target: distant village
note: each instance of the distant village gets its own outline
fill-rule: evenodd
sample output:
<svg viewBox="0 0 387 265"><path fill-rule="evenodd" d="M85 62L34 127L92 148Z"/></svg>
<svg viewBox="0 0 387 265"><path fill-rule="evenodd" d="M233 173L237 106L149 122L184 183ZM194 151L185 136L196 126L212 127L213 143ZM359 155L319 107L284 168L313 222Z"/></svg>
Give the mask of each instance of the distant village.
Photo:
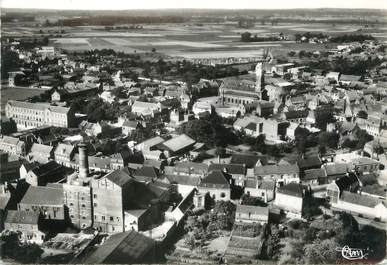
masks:
<svg viewBox="0 0 387 265"><path fill-rule="evenodd" d="M385 231L387 216L386 192L387 178L387 74L386 45L375 40L341 44L323 56L332 64L346 62L361 62L366 65L363 74L322 70L297 51L290 54L288 62L281 62L269 51L264 51L261 58L202 58L169 61L165 59L147 61L139 56L120 55L108 50L89 52L64 52L52 46L38 46L31 49L23 48L21 41L9 40L3 43L3 49L17 57L19 65L7 72L8 80L2 89L16 91L21 87L41 90L42 94L25 101L8 100L2 110L0 148L1 163L0 208L2 236L17 235L18 246L31 252L29 263L108 263L187 262L227 263L239 260L247 263L254 259L278 261L284 263L319 263L318 256L312 251L324 246L335 248L349 240L344 230L359 231L348 218L377 230L354 234L361 241ZM302 260L295 261L296 246L301 246ZM383 250L375 249L373 259L379 259ZM322 56L319 51L312 51L308 57ZM328 253L325 258L331 261L335 254Z"/></svg>

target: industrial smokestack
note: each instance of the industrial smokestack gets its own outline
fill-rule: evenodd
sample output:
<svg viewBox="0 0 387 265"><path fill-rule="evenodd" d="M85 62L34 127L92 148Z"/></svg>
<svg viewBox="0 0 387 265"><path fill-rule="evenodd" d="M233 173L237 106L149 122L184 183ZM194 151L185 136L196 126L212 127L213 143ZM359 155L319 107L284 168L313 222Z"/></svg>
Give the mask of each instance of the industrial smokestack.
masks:
<svg viewBox="0 0 387 265"><path fill-rule="evenodd" d="M87 151L87 147L85 143L83 142L82 142L78 144L79 152L79 177L84 178L88 177L89 171L88 158Z"/></svg>

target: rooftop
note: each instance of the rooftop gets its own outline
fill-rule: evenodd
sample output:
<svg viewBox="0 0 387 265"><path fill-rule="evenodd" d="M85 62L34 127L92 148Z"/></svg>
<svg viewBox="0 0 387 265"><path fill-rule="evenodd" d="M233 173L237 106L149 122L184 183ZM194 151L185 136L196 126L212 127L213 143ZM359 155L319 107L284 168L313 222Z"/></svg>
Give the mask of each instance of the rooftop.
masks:
<svg viewBox="0 0 387 265"><path fill-rule="evenodd" d="M49 205L63 206L63 190L59 188L48 187L44 186L30 186L27 191L20 203L23 204L40 205L38 206Z"/></svg>
<svg viewBox="0 0 387 265"><path fill-rule="evenodd" d="M184 134L182 134L178 136L164 142L163 145L164 146L168 148L170 150L174 152L176 152L192 145L195 144L196 141Z"/></svg>
<svg viewBox="0 0 387 265"><path fill-rule="evenodd" d="M135 231L128 232L118 233L112 235L106 240L104 244L99 247L83 262L89 264L99 264L103 263L107 264L122 263L137 263L141 262L143 257L147 254L154 245L154 241L151 239Z"/></svg>
<svg viewBox="0 0 387 265"><path fill-rule="evenodd" d="M303 186L300 184L294 183L290 183L286 185L279 188L277 192L280 193L288 195L302 198L304 193L303 192Z"/></svg>
<svg viewBox="0 0 387 265"><path fill-rule="evenodd" d="M39 216L39 212L30 211L32 212L23 211L9 210L8 209L7 215L5 221L5 223L9 223L26 224L38 224Z"/></svg>

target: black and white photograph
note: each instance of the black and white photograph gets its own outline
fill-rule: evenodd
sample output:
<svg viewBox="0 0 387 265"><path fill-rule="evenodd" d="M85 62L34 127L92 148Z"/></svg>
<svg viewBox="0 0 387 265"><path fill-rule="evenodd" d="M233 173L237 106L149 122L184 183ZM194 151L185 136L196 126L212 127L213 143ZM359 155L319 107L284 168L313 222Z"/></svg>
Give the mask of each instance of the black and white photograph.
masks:
<svg viewBox="0 0 387 265"><path fill-rule="evenodd" d="M24 264L248 264L254 265L317 264L386 264L387 196L387 0L237 0L108 0L0 0L1 65L0 108L0 263L5 265Z"/></svg>

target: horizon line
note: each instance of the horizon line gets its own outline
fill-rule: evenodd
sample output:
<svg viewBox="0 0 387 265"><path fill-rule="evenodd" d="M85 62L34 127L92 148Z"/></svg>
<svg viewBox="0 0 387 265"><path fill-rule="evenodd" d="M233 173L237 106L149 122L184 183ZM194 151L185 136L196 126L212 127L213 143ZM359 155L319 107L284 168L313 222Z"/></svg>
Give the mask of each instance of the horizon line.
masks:
<svg viewBox="0 0 387 265"><path fill-rule="evenodd" d="M227 11L238 10L243 11L277 10L283 11L290 10L310 10L329 9L352 10L366 10L383 11L387 11L387 7L385 8L376 8L358 7L354 8L348 7L306 7L284 8L227 8L197 7L172 7L146 8L120 9L86 9L56 8L52 8L48 7L44 8L28 7L0 7L1 9L5 9L26 10L24 9L40 11L39 10L46 11L44 10L57 11L121 11L119 12L126 11L146 11L169 10L208 10L217 11L215 10L223 11Z"/></svg>

